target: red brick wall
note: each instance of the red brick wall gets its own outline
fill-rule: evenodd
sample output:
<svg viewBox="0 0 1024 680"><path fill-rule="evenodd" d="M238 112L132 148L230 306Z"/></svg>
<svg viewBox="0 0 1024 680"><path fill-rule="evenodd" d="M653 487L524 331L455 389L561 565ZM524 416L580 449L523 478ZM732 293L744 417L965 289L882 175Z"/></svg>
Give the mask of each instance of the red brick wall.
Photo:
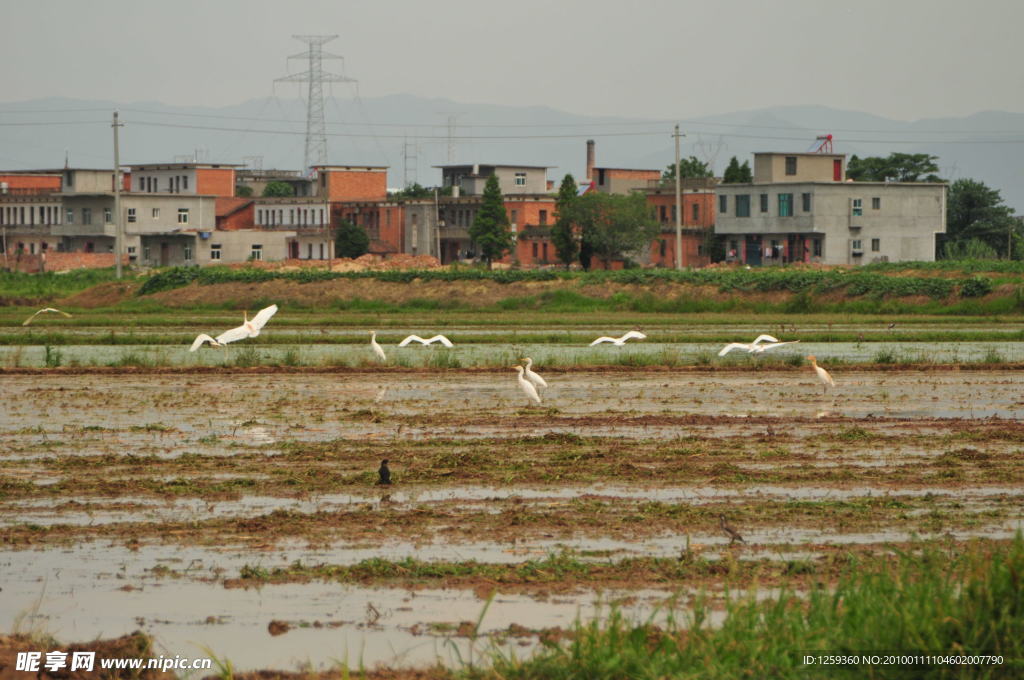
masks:
<svg viewBox="0 0 1024 680"><path fill-rule="evenodd" d="M681 194L682 212L682 225L688 227L699 227L710 228L714 225L716 208L715 195L711 193L683 193ZM675 222L672 211L675 204L675 196L673 192L667 192L658 194L647 194L647 202L654 210L655 219L659 221L663 226L674 226ZM693 205L698 206L698 216L696 220L693 219ZM662 219L662 207L664 207L664 219Z"/></svg>
<svg viewBox="0 0 1024 680"><path fill-rule="evenodd" d="M22 189L30 189L60 191L61 187L61 178L58 176L36 175L20 175L14 174L6 175L0 174L0 183L7 183L9 189L13 190Z"/></svg>
<svg viewBox="0 0 1024 680"><path fill-rule="evenodd" d="M230 230L251 229L255 227L255 204L252 199L238 198L226 198L220 197L216 199L216 229Z"/></svg>
<svg viewBox="0 0 1024 680"><path fill-rule="evenodd" d="M211 195L227 197L233 197L235 193L235 170L231 168L196 168L196 193L203 195Z"/></svg>
<svg viewBox="0 0 1024 680"><path fill-rule="evenodd" d="M110 253L59 252L46 252L45 271L64 271L82 268L100 268L113 267L115 263L115 255ZM29 273L35 273L40 271L40 255L34 255L22 254L19 259L12 250L7 254L6 263L3 255L0 255L0 267L6 266L13 270ZM123 264L128 265L128 256L124 255L122 260Z"/></svg>
<svg viewBox="0 0 1024 680"><path fill-rule="evenodd" d="M704 234L682 233L682 266L687 267L702 267L710 264L710 259L708 255L700 251L704 243ZM650 252L651 256L651 263L657 266L672 268L676 267L675 233L672 231L663 233L652 243ZM662 255L662 242L664 242L664 255Z"/></svg>
<svg viewBox="0 0 1024 680"><path fill-rule="evenodd" d="M661 178L661 171L657 170L627 169L620 169L610 168L605 170L605 179L606 183L612 179L657 180Z"/></svg>
<svg viewBox="0 0 1024 680"><path fill-rule="evenodd" d="M404 218L404 206L382 206L379 211L379 240L387 243L395 249L398 253L404 252L404 230L403 226Z"/></svg>
<svg viewBox="0 0 1024 680"><path fill-rule="evenodd" d="M383 200L387 195L387 173L382 170L350 170L328 169L320 171L326 176L326 182L327 200L332 201L356 201Z"/></svg>

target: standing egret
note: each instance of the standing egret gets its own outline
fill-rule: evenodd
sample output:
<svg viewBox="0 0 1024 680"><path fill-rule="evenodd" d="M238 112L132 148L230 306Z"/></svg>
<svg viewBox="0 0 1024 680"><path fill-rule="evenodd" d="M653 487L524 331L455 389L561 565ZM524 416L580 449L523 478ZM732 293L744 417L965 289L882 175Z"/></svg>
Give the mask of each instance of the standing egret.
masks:
<svg viewBox="0 0 1024 680"><path fill-rule="evenodd" d="M547 388L548 386L545 380L535 372L532 369L532 358L527 357L521 360L525 362L524 372L525 378L539 390L543 388Z"/></svg>
<svg viewBox="0 0 1024 680"><path fill-rule="evenodd" d="M376 331L370 331L371 339L370 343L373 351L376 356L383 362L387 360L386 356L381 346L377 343L376 338Z"/></svg>
<svg viewBox="0 0 1024 680"><path fill-rule="evenodd" d="M623 346L628 339L647 339L646 335L638 330L633 330L626 333L622 336L618 338L614 338L607 336L600 337L589 344L592 346L602 343L611 343L617 346Z"/></svg>
<svg viewBox="0 0 1024 680"><path fill-rule="evenodd" d="M822 367L817 365L816 358L814 355L810 355L805 358L810 362L823 386L823 393L827 393L829 387L835 387L835 383L834 380L828 371Z"/></svg>
<svg viewBox="0 0 1024 680"><path fill-rule="evenodd" d="M247 320L247 313L243 314L243 325L228 330L213 338L206 334L201 334L195 339L190 348L193 352L199 349L204 343L208 342L214 347L219 347L232 342L258 336L261 330L273 315L279 310L275 304L259 311L252 320Z"/></svg>
<svg viewBox="0 0 1024 680"><path fill-rule="evenodd" d="M40 310L36 312L23 322L22 326L27 326L39 315L45 313L58 313L69 319L72 315L57 309L48 307Z"/></svg>
<svg viewBox="0 0 1024 680"><path fill-rule="evenodd" d="M417 335L411 335L402 340L397 347L404 347L414 341L425 345L429 345L435 342L439 342L446 347L450 348L454 346L452 342L448 338L439 334L427 339L424 339Z"/></svg>
<svg viewBox="0 0 1024 680"><path fill-rule="evenodd" d="M534 385L524 377L524 367L520 365L518 365L511 367L518 371L518 382L520 387L527 397L538 405L541 405L541 399Z"/></svg>
<svg viewBox="0 0 1024 680"><path fill-rule="evenodd" d="M753 354L760 354L770 349L783 345L796 343L800 341L780 341L773 336L766 334L761 334L751 343L731 343L725 346L718 354L719 357L724 356L734 349L741 349Z"/></svg>
<svg viewBox="0 0 1024 680"><path fill-rule="evenodd" d="M730 545L738 541L742 543L746 543L742 536L732 527L726 523L725 516L722 514L719 515L720 527L730 538Z"/></svg>

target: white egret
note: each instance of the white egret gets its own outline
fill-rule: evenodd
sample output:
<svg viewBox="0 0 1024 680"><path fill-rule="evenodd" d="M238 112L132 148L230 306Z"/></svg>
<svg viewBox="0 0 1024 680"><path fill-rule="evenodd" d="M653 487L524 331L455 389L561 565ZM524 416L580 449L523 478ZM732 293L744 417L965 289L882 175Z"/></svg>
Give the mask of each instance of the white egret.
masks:
<svg viewBox="0 0 1024 680"><path fill-rule="evenodd" d="M828 371L822 367L817 365L816 358L814 355L810 355L805 358L810 362L823 386L823 393L827 393L829 387L835 387L835 383L834 380Z"/></svg>
<svg viewBox="0 0 1024 680"><path fill-rule="evenodd" d="M404 347L412 342L418 342L424 345L429 345L435 342L439 342L446 347L454 347L453 343L448 338L439 334L427 339L424 339L417 335L411 335L402 340L397 347Z"/></svg>
<svg viewBox="0 0 1024 680"><path fill-rule="evenodd" d="M532 358L527 357L521 360L525 362L524 371L524 377L539 390L543 388L547 388L548 386L545 380L531 369L533 363Z"/></svg>
<svg viewBox="0 0 1024 680"><path fill-rule="evenodd" d="M376 356L382 361L386 361L387 357L382 348L376 341L376 331L370 331L371 339L370 343L373 351Z"/></svg>
<svg viewBox="0 0 1024 680"><path fill-rule="evenodd" d="M269 320L278 310L278 306L274 304L259 311L252 320L248 320L247 313L243 313L243 325L228 330L213 338L206 334L201 334L195 339L190 348L193 352L199 349L204 343L208 342L214 347L219 347L232 342L258 336L261 330Z"/></svg>
<svg viewBox="0 0 1024 680"><path fill-rule="evenodd" d="M773 336L766 334L761 334L751 343L731 343L725 346L718 354L718 356L724 356L734 349L741 349L753 354L760 354L770 349L783 345L796 343L800 341L780 341Z"/></svg>
<svg viewBox="0 0 1024 680"><path fill-rule="evenodd" d="M520 387L527 397L538 405L541 404L541 399L534 385L524 377L524 367L520 365L518 365L511 367L518 371L518 382Z"/></svg>
<svg viewBox="0 0 1024 680"><path fill-rule="evenodd" d="M617 346L623 346L627 340L634 339L644 339L648 338L645 334L637 330L632 330L618 338L614 338L606 336L599 337L589 345L592 346L602 343L611 343Z"/></svg>
<svg viewBox="0 0 1024 680"><path fill-rule="evenodd" d="M27 326L39 315L45 313L58 313L66 317L70 318L72 315L57 309L48 307L40 310L36 312L23 322L22 326Z"/></svg>

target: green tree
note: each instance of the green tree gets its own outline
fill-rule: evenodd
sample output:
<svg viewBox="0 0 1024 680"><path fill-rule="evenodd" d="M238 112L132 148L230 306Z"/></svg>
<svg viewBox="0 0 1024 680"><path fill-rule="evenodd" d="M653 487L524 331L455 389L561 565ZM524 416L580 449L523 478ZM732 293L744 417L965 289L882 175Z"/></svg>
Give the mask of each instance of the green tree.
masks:
<svg viewBox="0 0 1024 680"><path fill-rule="evenodd" d="M290 184L286 182L276 181L272 181L267 183L262 193L262 197L266 197L270 198L275 197L290 197L294 195L294 187Z"/></svg>
<svg viewBox="0 0 1024 680"><path fill-rule="evenodd" d="M970 179L959 179L950 186L947 205L947 227L945 252L950 253L950 245L956 243L966 244L952 248L964 248L969 241L978 240L986 244L1002 257L1018 257L1022 246L1022 223L1013 216L1013 209L1003 204L999 190L990 188L982 182Z"/></svg>
<svg viewBox="0 0 1024 680"><path fill-rule="evenodd" d="M246 197L244 198L252 197L254 192L251 186L245 185L237 185L236 188L236 197Z"/></svg>
<svg viewBox="0 0 1024 680"><path fill-rule="evenodd" d="M870 157L860 158L856 155L851 156L848 162L846 174L848 178L857 181L939 182L943 181L935 174L939 169L935 162L939 157L926 154L891 153L888 157Z"/></svg>
<svg viewBox="0 0 1024 680"><path fill-rule="evenodd" d="M572 175L567 173L561 182L556 203L556 220L551 232L551 239L558 257L567 267L577 258L579 251L579 244L573 228L573 212L578 196L578 187Z"/></svg>
<svg viewBox="0 0 1024 680"><path fill-rule="evenodd" d="M701 161L692 155L691 157L680 160L679 164L680 178L709 178L714 176L707 163ZM670 164L664 172L662 178L666 180L675 178L676 174L674 164Z"/></svg>
<svg viewBox="0 0 1024 680"><path fill-rule="evenodd" d="M347 220L342 220L337 228L335 238L335 248L337 256L348 258L356 258L368 252L370 240L366 230L362 227Z"/></svg>
<svg viewBox="0 0 1024 680"><path fill-rule="evenodd" d="M585 249L603 260L607 268L613 259L621 259L648 246L659 232L660 226L652 216L644 196L640 194L618 195L595 192L579 197L573 210L575 221L582 229L581 252Z"/></svg>
<svg viewBox="0 0 1024 680"><path fill-rule="evenodd" d="M738 160L734 155L731 159L723 175L722 184L745 183L753 183L752 171L747 160L741 166Z"/></svg>
<svg viewBox="0 0 1024 680"><path fill-rule="evenodd" d="M433 189L424 187L417 183L414 183L401 190L393 193L391 197L398 200L407 199L421 199L433 197Z"/></svg>
<svg viewBox="0 0 1024 680"><path fill-rule="evenodd" d="M509 227L509 222L497 176L492 174L487 180L482 197L482 203L469 230L469 235L476 244L489 269L495 259L499 259L514 246L514 239Z"/></svg>

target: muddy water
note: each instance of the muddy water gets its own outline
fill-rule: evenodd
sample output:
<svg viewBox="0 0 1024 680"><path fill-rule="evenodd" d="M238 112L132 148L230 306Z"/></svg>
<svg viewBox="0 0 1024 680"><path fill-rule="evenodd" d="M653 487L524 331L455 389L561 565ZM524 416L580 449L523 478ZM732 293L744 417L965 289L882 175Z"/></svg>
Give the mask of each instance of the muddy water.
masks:
<svg viewBox="0 0 1024 680"><path fill-rule="evenodd" d="M4 479L46 484L73 477L75 470L44 467L50 457L81 454L175 458L191 453L228 457L254 453L271 459L295 442L493 437L500 440L556 432L605 437L642 450L644 440L672 440L696 434L728 441L765 441L767 427L778 433L790 457L735 461L735 469L751 471L786 467L892 470L929 463L955 446L938 443L946 428L964 418L1022 418L1024 374L995 371L931 372L835 371L837 390L825 396L810 371L758 372L549 374L544 410L527 409L513 373L401 375L0 376L0 455ZM453 661L450 627L478 618L486 602L474 591L389 589L317 582L241 590L224 589L222 581L249 565L270 569L291 564L351 564L373 558L517 563L567 549L608 558L679 555L685 531L635 539L610 529L602 536L553 535L527 542L398 538L310 545L300 540L281 540L266 551L227 546L220 550L142 543L133 549L98 541L74 545L0 550L0 630L11 630L18 613L38 609L37 623L62 639L83 640L144 628L156 636L163 653L202 656L201 643L240 668L293 668L304 662L421 665ZM985 484L934 481L901 488L882 477L874 484L809 484L717 483L696 486L630 485L611 478L600 484L571 486L471 485L396 486L392 492L393 514L455 508L485 511L517 498L524 509L557 507L558 502L583 497L608 504L642 501L694 505L879 498L908 503L931 495L935 507L968 519L949 531L938 523L921 536L928 539L1007 538L1020 529L1019 507L1024 487L998 477ZM161 523L223 517L254 518L281 508L298 513L339 510L376 501L378 494L360 490L298 499L247 493L225 500L133 496L0 500L0 532L13 525ZM690 533L691 545L709 560L730 553L742 560L811 559L829 550L911 540L919 530L920 502L910 511L897 510L873 531L825 524L755 523L741 528L749 544L733 551L723 533L704 529ZM531 628L569 625L578 612L588 617L599 594L592 591L544 598L499 594L484 618L483 631L496 632L514 623ZM845 427L864 427L880 439L854 445L820 438ZM632 613L648 615L671 591L633 591ZM1014 440L975 443L981 454L1005 456L1020 447ZM669 418L685 414L731 417L711 423L675 424ZM168 479L142 466L123 475L139 479ZM271 636L266 627L274 619L294 626L285 635ZM258 477L264 467L250 473L205 473L205 478ZM461 638L453 642L465 659L469 642Z"/></svg>

